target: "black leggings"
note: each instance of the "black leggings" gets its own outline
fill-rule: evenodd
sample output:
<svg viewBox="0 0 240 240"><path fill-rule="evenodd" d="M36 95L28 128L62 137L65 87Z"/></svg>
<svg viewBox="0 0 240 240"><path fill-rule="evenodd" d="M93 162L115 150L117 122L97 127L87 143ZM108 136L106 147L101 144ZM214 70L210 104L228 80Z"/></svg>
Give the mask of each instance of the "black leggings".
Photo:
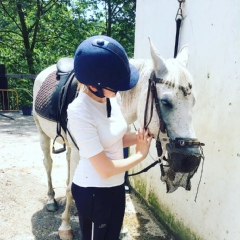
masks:
<svg viewBox="0 0 240 240"><path fill-rule="evenodd" d="M73 183L72 186L72 193L78 212L81 230L82 232L82 240L119 240L119 237L122 225L124 215L125 207L125 191L124 184L119 186L107 188L86 187L80 187Z"/></svg>

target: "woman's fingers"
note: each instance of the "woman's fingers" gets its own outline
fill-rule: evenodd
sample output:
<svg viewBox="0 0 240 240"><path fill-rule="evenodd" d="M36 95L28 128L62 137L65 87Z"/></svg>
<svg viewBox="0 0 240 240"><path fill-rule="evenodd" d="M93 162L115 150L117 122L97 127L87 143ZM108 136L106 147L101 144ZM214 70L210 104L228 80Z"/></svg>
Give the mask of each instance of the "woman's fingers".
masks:
<svg viewBox="0 0 240 240"><path fill-rule="evenodd" d="M141 128L139 128L136 132L136 134L139 140L150 141L152 138L152 134L150 134L149 129Z"/></svg>
<svg viewBox="0 0 240 240"><path fill-rule="evenodd" d="M151 142L151 141L153 137L152 135L150 136L148 136L147 141L147 142Z"/></svg>
<svg viewBox="0 0 240 240"><path fill-rule="evenodd" d="M139 128L136 133L141 140L143 138L143 134L144 130L141 128Z"/></svg>

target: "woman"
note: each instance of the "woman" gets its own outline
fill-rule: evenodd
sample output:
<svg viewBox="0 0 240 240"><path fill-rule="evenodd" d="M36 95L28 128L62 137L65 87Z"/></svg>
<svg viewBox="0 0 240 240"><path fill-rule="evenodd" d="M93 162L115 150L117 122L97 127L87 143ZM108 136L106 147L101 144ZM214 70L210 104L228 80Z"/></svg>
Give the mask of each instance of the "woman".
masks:
<svg viewBox="0 0 240 240"><path fill-rule="evenodd" d="M138 80L139 74L136 68L129 63L127 55L123 47L116 41L109 37L100 35L91 37L81 43L76 51L74 61L74 69L76 78L84 87L77 97L68 107L68 121L70 130L74 137L79 148L80 160L75 172L72 185L72 194L78 211L83 240L118 240L124 216L125 202L124 173L142 161L147 156L152 138L148 131L144 129L139 130L135 133L127 133L127 125L121 112L117 96L117 91L125 91L134 87ZM127 147L136 144L136 153L127 158L123 159L123 148Z"/></svg>

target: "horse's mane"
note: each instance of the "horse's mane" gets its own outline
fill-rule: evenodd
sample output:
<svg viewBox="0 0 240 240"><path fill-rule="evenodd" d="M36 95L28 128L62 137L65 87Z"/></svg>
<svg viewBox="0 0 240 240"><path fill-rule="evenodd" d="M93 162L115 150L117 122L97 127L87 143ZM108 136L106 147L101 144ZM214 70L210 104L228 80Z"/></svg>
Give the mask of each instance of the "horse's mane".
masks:
<svg viewBox="0 0 240 240"><path fill-rule="evenodd" d="M177 87L179 86L183 86L185 87L190 85L188 84L192 85L193 81L193 78L189 71L176 59L169 59L167 60L166 61L166 66L168 70L167 74L163 77L166 82L166 84Z"/></svg>
<svg viewBox="0 0 240 240"><path fill-rule="evenodd" d="M193 78L189 71L176 59L167 59L165 62L166 66L168 70L166 74L163 75L165 76L161 76L165 82L165 84L177 87L180 85L181 86L188 86L188 85L193 83ZM152 70L154 70L154 68L153 63L151 59L146 60L144 59L130 59L130 63L131 61L141 74L142 71L145 74L151 74ZM158 74L158 71L156 71L156 74Z"/></svg>

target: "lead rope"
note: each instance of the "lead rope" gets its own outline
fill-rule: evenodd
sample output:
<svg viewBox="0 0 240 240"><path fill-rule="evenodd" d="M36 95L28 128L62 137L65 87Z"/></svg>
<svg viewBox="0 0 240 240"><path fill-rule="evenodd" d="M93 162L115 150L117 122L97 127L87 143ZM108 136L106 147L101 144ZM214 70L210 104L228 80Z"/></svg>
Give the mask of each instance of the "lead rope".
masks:
<svg viewBox="0 0 240 240"><path fill-rule="evenodd" d="M182 5L184 1L185 3L185 0L178 0L179 4L179 6L176 16L175 20L176 22L176 30L175 43L174 54L174 58L176 58L178 51L179 37L180 33L180 29L183 17L182 12Z"/></svg>
<svg viewBox="0 0 240 240"><path fill-rule="evenodd" d="M200 178L197 188L197 191L195 196L195 200L194 200L196 203L198 193L199 191L199 189L202 177L203 171L204 162L205 158L203 151L202 145L200 144L201 153L203 161L202 162L202 167L201 171Z"/></svg>

